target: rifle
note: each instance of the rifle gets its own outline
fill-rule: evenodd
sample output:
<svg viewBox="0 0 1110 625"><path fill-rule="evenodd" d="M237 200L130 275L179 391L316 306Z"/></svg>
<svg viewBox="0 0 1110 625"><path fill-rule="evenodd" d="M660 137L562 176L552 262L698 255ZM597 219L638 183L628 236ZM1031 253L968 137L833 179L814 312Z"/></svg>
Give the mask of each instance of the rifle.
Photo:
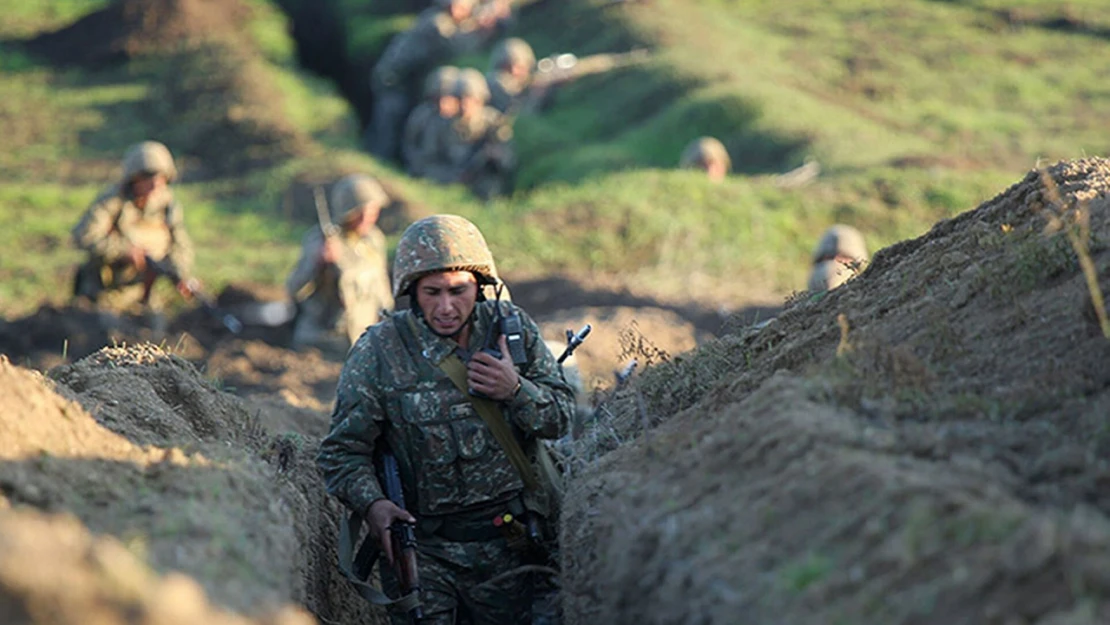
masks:
<svg viewBox="0 0 1110 625"><path fill-rule="evenodd" d="M156 261L147 255L146 260L147 272L143 282L144 290L141 301L144 305L148 303L153 285L158 277L165 277L172 281L175 285L184 282L187 289L192 299L197 301L205 312L218 321L229 331L236 336L243 331L243 323L233 314L220 310L213 298L208 295L201 289L200 284L195 278L183 279L177 269L170 264L167 259Z"/></svg>
<svg viewBox="0 0 1110 625"><path fill-rule="evenodd" d="M651 55L646 49L636 49L622 53L603 53L586 56L581 58L572 53L558 53L538 60L532 82L527 93L527 103L524 108L531 110L539 107L549 91L553 88L589 75L603 73L643 63L650 59Z"/></svg>
<svg viewBox="0 0 1110 625"><path fill-rule="evenodd" d="M396 521L389 527L395 560L394 565L403 595L417 597L416 603L407 609L410 622L418 625L423 618L422 608L419 600L420 586L416 548L415 525L401 521ZM391 450L383 449L379 454L379 470L382 484L386 497L399 508L405 509L405 504L399 469L396 459Z"/></svg>
<svg viewBox="0 0 1110 625"><path fill-rule="evenodd" d="M566 329L566 347L561 355L557 358L557 363L561 364L572 355L575 350L582 344L592 330L591 324L585 324L581 330L576 334L570 329Z"/></svg>

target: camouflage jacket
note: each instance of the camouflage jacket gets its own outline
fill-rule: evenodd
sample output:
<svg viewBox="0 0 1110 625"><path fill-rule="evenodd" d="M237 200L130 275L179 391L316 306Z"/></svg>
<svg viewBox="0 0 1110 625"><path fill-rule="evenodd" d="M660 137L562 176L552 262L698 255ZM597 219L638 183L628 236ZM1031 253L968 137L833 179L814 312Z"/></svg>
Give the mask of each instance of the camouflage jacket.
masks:
<svg viewBox="0 0 1110 625"><path fill-rule="evenodd" d="M456 181L471 175L491 163L501 170L511 170L515 165L515 152L512 145L512 128L505 123L505 117L496 110L487 106L477 115L468 120L461 117L457 118L446 132L446 136L443 142Z"/></svg>
<svg viewBox="0 0 1110 625"><path fill-rule="evenodd" d="M443 183L451 183L453 173L445 141L453 120L441 117L435 104L425 102L416 107L406 122L402 144L402 152L405 160L406 170L410 175L427 178Z"/></svg>
<svg viewBox="0 0 1110 625"><path fill-rule="evenodd" d="M74 244L108 265L126 259L130 246L135 245L143 249L150 258L156 261L164 261L179 275L186 279L191 273L194 257L193 245L184 227L182 209L168 188L151 196L142 210L122 193L122 186L115 185L104 192L91 204L71 233Z"/></svg>
<svg viewBox="0 0 1110 625"><path fill-rule="evenodd" d="M346 310L349 325L360 328L356 335L364 328L377 322L379 310L394 308L388 271L387 246L384 234L376 227L366 236L360 238L345 232L339 235L342 246L339 258L334 265L324 265L318 261L324 242L324 237L319 227L313 227L303 238L300 258L286 281L286 289L293 299L329 310Z"/></svg>
<svg viewBox="0 0 1110 625"><path fill-rule="evenodd" d="M393 37L372 70L372 80L377 88L396 89L406 89L428 72L454 55L457 38L461 36L461 31L452 18L443 9L431 8L422 12L410 29Z"/></svg>
<svg viewBox="0 0 1110 625"><path fill-rule="evenodd" d="M372 503L384 497L372 461L376 448L386 442L397 458L408 508L418 517L458 514L509 500L524 489L521 478L468 399L436 364L454 352L464 352L454 341L437 336L409 310L395 313L367 331L352 347L340 377L330 433L322 443L317 459L329 492L352 509L365 514ZM501 403L502 410L522 445L535 438L556 439L564 434L575 406L572 392L534 322L522 312L528 363L520 369L521 389L511 401ZM496 322L493 302L476 305L469 350L459 355L465 361L480 344L489 324ZM414 320L418 331L413 335L409 319Z"/></svg>
<svg viewBox="0 0 1110 625"><path fill-rule="evenodd" d="M525 97L530 81L517 79L507 72L490 72L485 75L490 92L489 106L503 114L518 107L517 101Z"/></svg>

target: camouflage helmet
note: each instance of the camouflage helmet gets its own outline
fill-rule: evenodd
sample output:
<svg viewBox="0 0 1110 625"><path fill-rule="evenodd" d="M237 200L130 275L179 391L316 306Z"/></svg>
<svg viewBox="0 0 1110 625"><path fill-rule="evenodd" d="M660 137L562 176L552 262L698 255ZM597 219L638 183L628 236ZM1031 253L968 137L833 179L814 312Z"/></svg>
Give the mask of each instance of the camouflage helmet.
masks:
<svg viewBox="0 0 1110 625"><path fill-rule="evenodd" d="M435 99L447 95L454 95L459 74L459 69L454 66L441 66L427 76L425 81L423 94L426 99Z"/></svg>
<svg viewBox="0 0 1110 625"><path fill-rule="evenodd" d="M724 164L726 171L731 169L731 160L725 147L720 141L713 137L703 136L691 142L684 150L681 156L680 163L681 168L701 168L711 162L717 161Z"/></svg>
<svg viewBox="0 0 1110 625"><path fill-rule="evenodd" d="M837 224L826 230L819 241L813 256L813 262L818 263L828 260L834 259L839 256L846 257L859 261L867 260L868 255L865 241L861 233L856 229L850 226Z"/></svg>
<svg viewBox="0 0 1110 625"><path fill-rule="evenodd" d="M427 274L443 271L472 271L481 284L495 284L499 281L493 257L482 234L472 222L460 216L443 214L425 218L415 222L406 229L398 242L393 268L394 297L403 296L417 280Z"/></svg>
<svg viewBox="0 0 1110 625"><path fill-rule="evenodd" d="M358 173L345 176L335 183L330 192L329 203L329 212L333 221L342 222L351 211L366 204L372 204L379 209L389 202L389 197L379 183L373 178L367 175Z"/></svg>
<svg viewBox="0 0 1110 625"><path fill-rule="evenodd" d="M141 174L159 173L164 175L168 182L173 182L177 176L177 171L170 151L164 144L154 141L145 141L128 147L122 160L123 178L128 181Z"/></svg>
<svg viewBox="0 0 1110 625"><path fill-rule="evenodd" d="M474 98L484 102L488 102L490 98L490 90L485 76L477 70L472 68L466 68L459 71L455 94L458 98Z"/></svg>
<svg viewBox="0 0 1110 625"><path fill-rule="evenodd" d="M490 61L490 71L496 71L514 64L526 65L530 70L535 67L536 61L534 51L525 40L513 37L502 41L492 50Z"/></svg>

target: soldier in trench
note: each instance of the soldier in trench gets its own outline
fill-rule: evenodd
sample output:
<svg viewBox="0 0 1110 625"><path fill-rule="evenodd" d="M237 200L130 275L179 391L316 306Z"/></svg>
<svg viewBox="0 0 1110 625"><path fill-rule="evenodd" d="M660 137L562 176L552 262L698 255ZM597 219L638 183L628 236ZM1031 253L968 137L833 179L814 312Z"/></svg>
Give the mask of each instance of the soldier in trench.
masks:
<svg viewBox="0 0 1110 625"><path fill-rule="evenodd" d="M364 142L368 151L379 158L390 160L398 159L403 127L428 72L449 60L462 49L469 34L468 26L476 0L436 0L436 5L421 13L413 27L393 38L372 70L371 85L374 101L371 120L365 132Z"/></svg>
<svg viewBox="0 0 1110 625"><path fill-rule="evenodd" d="M154 141L144 141L129 148L122 159L122 179L99 195L88 208L72 231L73 243L88 254L87 260L78 268L73 285L73 296L92 301L103 307L121 309L147 302L154 279L160 274L171 278L182 295L188 297L198 283L190 280L194 256L193 246L184 225L182 207L175 199L170 185L178 176L171 153L165 145Z"/></svg>
<svg viewBox="0 0 1110 625"><path fill-rule="evenodd" d="M330 352L343 353L366 328L378 322L382 310L392 310L394 304L390 288L385 236L376 225L380 211L389 201L388 195L377 181L367 175L353 174L340 179L332 188L327 208L335 232L326 233L322 226L313 227L304 237L300 257L286 281L286 289L297 306L292 344L296 348L315 346Z"/></svg>
<svg viewBox="0 0 1110 625"><path fill-rule="evenodd" d="M808 283L808 290L817 292L835 289L859 273L868 259L866 244L862 234L853 227L839 224L831 227L823 233L814 252L813 265Z"/></svg>
<svg viewBox="0 0 1110 625"><path fill-rule="evenodd" d="M469 221L453 215L436 215L411 224L399 241L394 267L394 296L408 295L413 304L369 329L354 345L341 372L330 434L322 442L317 459L329 492L369 523L371 535L389 562L398 557L392 550L389 528L396 522L415 523L424 623L439 625L460 623L523 624L532 622L533 578L519 572L531 556L507 534L510 526L493 522L507 514L518 519L542 518L552 513L551 490L534 487L537 478L513 450L534 450L541 440L564 436L575 407L573 394L533 320L520 309L522 361L516 366L504 334L497 339L500 355L482 351L490 328L500 313L513 312L508 303L485 300L481 286L500 284L493 258L480 231ZM385 447L395 455L408 509L402 509L386 498L373 459ZM399 582L391 567L382 566L383 587L394 596L399 596ZM507 432L513 443L503 443L493 431ZM477 393L489 399L485 409L473 398Z"/></svg>
<svg viewBox="0 0 1110 625"><path fill-rule="evenodd" d="M731 168L731 159L724 145L716 138L705 136L694 140L685 148L680 158L680 167L686 169L698 169L704 171L711 181L716 182L724 180Z"/></svg>

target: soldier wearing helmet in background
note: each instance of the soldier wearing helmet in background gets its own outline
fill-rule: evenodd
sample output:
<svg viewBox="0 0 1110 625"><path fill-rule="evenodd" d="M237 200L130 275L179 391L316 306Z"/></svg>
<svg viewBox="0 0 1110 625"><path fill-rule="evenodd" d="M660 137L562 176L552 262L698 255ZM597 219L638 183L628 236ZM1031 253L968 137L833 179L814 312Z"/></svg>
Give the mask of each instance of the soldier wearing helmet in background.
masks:
<svg viewBox="0 0 1110 625"><path fill-rule="evenodd" d="M526 459L521 465L517 453L563 435L574 410L573 394L533 320L507 303L485 300L480 287L499 282L493 258L480 231L465 218L441 214L412 223L399 241L394 267L394 295L411 297L411 309L397 312L368 330L351 349L339 379L331 430L322 443L317 459L329 492L370 524L370 540L377 541L388 562L399 556L392 552L389 528L396 522L415 524L424 624L449 625L460 622L518 624L531 622L532 579L516 570L530 561L523 545L510 540L511 523L497 524L494 519L525 519L551 512ZM371 460L384 446L396 455L407 511L387 499ZM497 340L500 356L482 352L500 315L518 312L522 330L512 337L523 358L515 358L504 333ZM391 568L382 566L383 587L392 594L398 593L398 581ZM503 443L494 430L507 434L512 443ZM485 409L473 394L485 396Z"/></svg>
<svg viewBox="0 0 1110 625"><path fill-rule="evenodd" d="M444 66L431 73L425 83L425 100L412 113L406 122L402 150L407 171L411 176L427 178L443 183L452 181L449 166L445 159L437 159L437 154L443 151L437 143L459 114L459 101L456 91L459 69L453 66Z"/></svg>
<svg viewBox="0 0 1110 625"><path fill-rule="evenodd" d="M389 202L388 196L377 181L367 175L353 174L340 179L331 190L328 209L337 231L327 236L319 226L312 229L304 236L300 258L286 281L286 290L298 305L293 338L294 347L316 346L326 349L345 350L367 327L378 322L381 311L394 308L389 282L385 236L376 225L380 210Z"/></svg>
<svg viewBox="0 0 1110 625"><path fill-rule="evenodd" d="M813 260L814 265L808 283L808 290L817 292L834 289L859 273L868 259L867 248L862 234L854 228L846 225L833 225L823 234L814 253Z"/></svg>
<svg viewBox="0 0 1110 625"><path fill-rule="evenodd" d="M422 12L412 28L393 37L372 70L371 83L374 99L372 118L365 135L366 147L372 154L382 159L393 160L399 156L402 129L422 84L426 73L448 60L458 51L476 0L435 0L437 5Z"/></svg>
<svg viewBox="0 0 1110 625"><path fill-rule="evenodd" d="M712 181L717 182L723 180L731 169L731 160L725 147L720 141L712 137L700 137L689 144L683 151L680 161L680 167L684 168L704 170Z"/></svg>
<svg viewBox="0 0 1110 625"><path fill-rule="evenodd" d="M519 103L532 81L532 77L536 64L535 54L530 45L521 38L510 38L499 43L491 53L490 66L486 76L490 95L489 105L502 113L519 108Z"/></svg>
<svg viewBox="0 0 1110 625"><path fill-rule="evenodd" d="M477 69L468 68L460 71L457 92L460 104L460 112L458 117L447 131L443 141L445 155L453 170L452 180L465 183L477 196L486 199L509 191L516 164L515 153L511 142L512 136L511 121L487 105L490 94L485 78Z"/></svg>
<svg viewBox="0 0 1110 625"><path fill-rule="evenodd" d="M174 199L170 185L178 176L171 153L166 146L154 141L146 141L129 147L122 160L123 179L102 193L86 211L71 233L74 244L89 254L88 260L78 269L74 284L74 295L104 304L102 297L109 290L113 296L110 305L122 307L144 301L149 297L151 284L157 275L165 275L174 280L179 291L187 297L190 293L193 247L184 225L181 205Z"/></svg>

